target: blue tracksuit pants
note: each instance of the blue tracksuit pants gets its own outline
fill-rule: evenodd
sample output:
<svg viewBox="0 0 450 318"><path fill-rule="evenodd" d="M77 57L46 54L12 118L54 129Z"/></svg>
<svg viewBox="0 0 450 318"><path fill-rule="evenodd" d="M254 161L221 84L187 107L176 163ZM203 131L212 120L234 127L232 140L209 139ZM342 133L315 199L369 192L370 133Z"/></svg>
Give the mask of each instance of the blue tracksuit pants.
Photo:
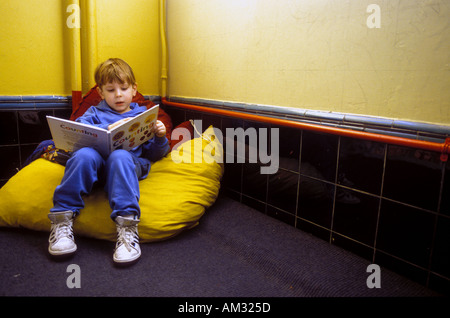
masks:
<svg viewBox="0 0 450 318"><path fill-rule="evenodd" d="M149 160L144 158L139 158L131 152L123 150L114 150L106 160L93 148L82 148L74 153L70 159L66 163L65 173L60 185L55 189L53 201L54 205L50 212L73 211L77 216L84 207L83 195L89 194L96 182L104 183L112 211L111 218L114 220L116 216L135 215L139 218L140 216L139 197L140 199L139 180L147 175L151 165Z"/></svg>

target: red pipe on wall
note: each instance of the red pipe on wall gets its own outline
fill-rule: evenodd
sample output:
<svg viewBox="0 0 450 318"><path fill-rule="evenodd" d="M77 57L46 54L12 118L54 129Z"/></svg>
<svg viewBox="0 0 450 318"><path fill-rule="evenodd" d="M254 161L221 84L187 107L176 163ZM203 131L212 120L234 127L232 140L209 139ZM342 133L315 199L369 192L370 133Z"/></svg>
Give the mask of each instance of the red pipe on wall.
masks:
<svg viewBox="0 0 450 318"><path fill-rule="evenodd" d="M348 137L366 140L403 146L437 152L441 154L441 161L447 161L448 155L450 152L450 138L447 138L444 143L440 143L385 135L340 128L321 125L294 121L286 119L268 117L259 115L243 113L234 111L187 104L167 101L166 97L162 97L162 104L181 108L204 112L225 116L261 122L276 125L319 132Z"/></svg>

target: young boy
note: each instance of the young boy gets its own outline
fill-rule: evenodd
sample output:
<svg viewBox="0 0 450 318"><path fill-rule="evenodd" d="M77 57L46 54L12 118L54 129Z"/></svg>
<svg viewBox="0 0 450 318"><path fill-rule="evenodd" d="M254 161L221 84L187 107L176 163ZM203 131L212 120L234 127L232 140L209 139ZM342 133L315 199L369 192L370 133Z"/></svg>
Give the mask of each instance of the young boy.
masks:
<svg viewBox="0 0 450 318"><path fill-rule="evenodd" d="M129 151L121 150L116 150L104 159L95 149L88 147L82 148L72 154L71 158L66 163L65 173L60 185L55 190L53 199L54 205L48 216L51 221L51 231L49 239L49 254L56 256L67 255L75 252L77 247L74 241L72 226L75 218L84 206L83 195L89 194L96 182L102 182L107 193L112 212L110 217L116 223L117 231L117 242L113 257L113 261L117 264L128 264L137 261L141 254L137 227L140 217L139 199L140 195L139 186L139 181L146 178L150 170L151 163L164 157L169 152L169 144L166 136L166 127L158 120L154 128L155 137L142 145ZM97 106L92 106L80 117L76 121L108 129L118 124L145 111L146 107L131 102L137 91L135 78L131 67L121 59L109 59L97 67L95 74L95 80L98 86L98 91L103 99Z"/></svg>

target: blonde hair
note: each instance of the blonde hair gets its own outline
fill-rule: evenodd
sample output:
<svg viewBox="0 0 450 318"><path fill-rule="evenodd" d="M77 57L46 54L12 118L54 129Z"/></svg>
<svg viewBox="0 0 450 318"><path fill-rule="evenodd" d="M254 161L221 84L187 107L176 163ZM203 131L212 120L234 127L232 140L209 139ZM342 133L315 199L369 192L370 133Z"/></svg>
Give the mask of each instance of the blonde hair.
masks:
<svg viewBox="0 0 450 318"><path fill-rule="evenodd" d="M117 58L111 58L98 65L95 72L95 81L99 88L109 83L116 81L121 84L127 83L131 85L135 85L136 83L135 77L131 67L127 63L121 59Z"/></svg>

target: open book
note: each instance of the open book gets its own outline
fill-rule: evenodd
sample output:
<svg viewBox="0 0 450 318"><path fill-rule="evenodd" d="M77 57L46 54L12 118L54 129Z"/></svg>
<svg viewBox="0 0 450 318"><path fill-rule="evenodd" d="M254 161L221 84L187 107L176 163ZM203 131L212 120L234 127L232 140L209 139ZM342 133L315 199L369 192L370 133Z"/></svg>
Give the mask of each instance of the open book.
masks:
<svg viewBox="0 0 450 318"><path fill-rule="evenodd" d="M72 152L84 147L92 147L105 157L109 156L112 151L119 149L130 150L140 145L153 137L152 129L156 122L158 115L159 105L156 105L146 111L116 127L110 130L103 129L92 125L80 123L74 121L48 116L47 119L56 148Z"/></svg>

